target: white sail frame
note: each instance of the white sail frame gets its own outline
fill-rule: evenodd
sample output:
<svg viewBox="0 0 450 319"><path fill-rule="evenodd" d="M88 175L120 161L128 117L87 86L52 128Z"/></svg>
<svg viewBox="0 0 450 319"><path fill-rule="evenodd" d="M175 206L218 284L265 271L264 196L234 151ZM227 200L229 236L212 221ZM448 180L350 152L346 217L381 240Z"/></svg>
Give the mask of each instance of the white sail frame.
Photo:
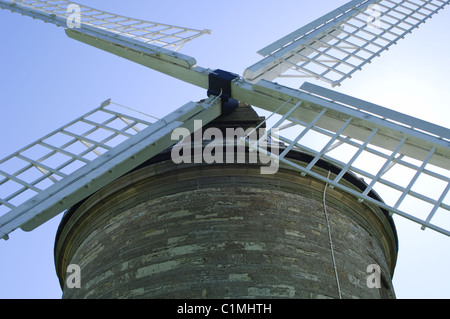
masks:
<svg viewBox="0 0 450 319"><path fill-rule="evenodd" d="M422 229L429 228L449 236L448 224L450 220L450 130L367 102L307 83L300 91L289 89L264 80L252 86L253 94L246 99L252 99L261 94L279 99L278 105L261 105L264 109L272 111L276 122L267 122L268 134L276 129L276 135L272 136L286 145L285 149L279 154L269 154L298 171L303 175L309 175L325 182L332 187L338 188L355 196L358 200L373 203L386 210L420 224ZM335 165L341 170L328 177L317 172L314 166L321 160ZM365 189L357 190L346 185L343 178L348 173L364 179ZM289 151L295 149L312 157L310 161L302 164L288 157ZM404 205L411 202L428 207L417 213L408 212L413 208ZM416 189L418 180L426 181L433 191L424 187ZM438 212L444 221L432 224L431 220ZM373 197L371 191L378 192L383 199Z"/></svg>
<svg viewBox="0 0 450 319"><path fill-rule="evenodd" d="M160 120L151 123L108 109L109 101L92 111L0 161L0 165L12 161L21 163L20 167L12 164L10 172L0 171L0 185L8 183L19 185L19 189L6 188L9 192L0 202L11 210L0 216L0 238L7 239L9 233L18 228L30 231L111 182L177 142L170 137L174 129L181 127L193 130L195 120L201 120L205 125L220 115L222 111L220 99L214 97L199 103L189 102ZM119 136L126 138L120 144L111 146L107 143L113 138ZM57 160L53 166L45 164L50 158L63 155L64 160ZM19 177L30 170L35 170L31 180L23 179ZM30 152L34 157L23 155L37 147L45 148L45 152ZM25 200L19 196L26 191L32 191L35 195ZM65 168L77 161L80 165L66 174ZM69 147L77 142L81 142L77 152L69 151ZM77 133L70 129L81 125L85 126L82 133ZM109 113L109 118L98 121L100 113ZM119 128L114 123L117 119L124 124ZM68 136L70 140L62 142L60 136ZM44 180L48 180L41 189L39 186ZM99 130L101 134L97 138L93 137ZM56 136L57 143L51 145ZM18 204L11 203L17 198Z"/></svg>
<svg viewBox="0 0 450 319"><path fill-rule="evenodd" d="M183 45L202 35L211 33L211 30L206 29L202 30L148 21L131 18L95 9L73 2L65 0L0 0L0 8L7 9L69 29L88 29L105 32L124 37L163 48L175 51L180 50Z"/></svg>
<svg viewBox="0 0 450 319"><path fill-rule="evenodd" d="M265 58L245 70L244 77L250 82L255 83L262 79L272 81L278 78L289 77L304 79L311 78L324 81L333 86L338 86L346 79L351 78L352 75L417 28L450 3L450 1L438 0L353 0L339 8L258 51Z"/></svg>

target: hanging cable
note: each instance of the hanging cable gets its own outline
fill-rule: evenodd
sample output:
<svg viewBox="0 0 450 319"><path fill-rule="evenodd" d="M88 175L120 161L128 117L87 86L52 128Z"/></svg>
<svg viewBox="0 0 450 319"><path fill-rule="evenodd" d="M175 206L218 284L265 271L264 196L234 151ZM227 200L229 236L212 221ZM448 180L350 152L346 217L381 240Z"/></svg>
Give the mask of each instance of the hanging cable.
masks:
<svg viewBox="0 0 450 319"><path fill-rule="evenodd" d="M325 186L323 193L323 207L325 215L327 225L329 240L330 248L332 257L333 267L334 269L337 286L339 299L342 299L340 286L338 274L336 264L334 253L334 249L332 240L330 224L329 223L328 215L326 207L326 192L328 187L328 183L326 183ZM331 171L328 171L328 174L327 179L329 179Z"/></svg>

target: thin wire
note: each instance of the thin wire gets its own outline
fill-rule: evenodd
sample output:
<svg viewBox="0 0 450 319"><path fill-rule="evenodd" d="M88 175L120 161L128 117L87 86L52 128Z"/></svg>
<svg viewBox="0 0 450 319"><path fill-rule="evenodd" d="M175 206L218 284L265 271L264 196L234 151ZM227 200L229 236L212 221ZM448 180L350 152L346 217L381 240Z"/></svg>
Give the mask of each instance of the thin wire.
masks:
<svg viewBox="0 0 450 319"><path fill-rule="evenodd" d="M154 116L148 114L131 108L114 102L112 101L110 101L110 104L113 104L120 107L130 110L139 114L141 114L154 119L159 120L161 119Z"/></svg>
<svg viewBox="0 0 450 319"><path fill-rule="evenodd" d="M339 299L342 299L341 291L340 286L338 274L336 264L334 253L334 249L331 234L331 230L329 222L328 215L326 207L326 191L328 187L328 183L326 183L323 194L323 206L326 219L327 226L329 239L331 253L332 257L333 267L334 269L337 286L338 291ZM329 180L331 171L328 171L328 173L327 180L328 178Z"/></svg>

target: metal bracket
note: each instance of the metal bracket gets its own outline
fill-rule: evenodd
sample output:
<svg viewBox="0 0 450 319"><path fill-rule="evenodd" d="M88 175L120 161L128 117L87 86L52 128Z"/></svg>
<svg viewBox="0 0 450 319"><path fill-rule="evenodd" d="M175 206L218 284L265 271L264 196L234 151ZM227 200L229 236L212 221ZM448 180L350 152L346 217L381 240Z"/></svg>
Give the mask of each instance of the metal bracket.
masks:
<svg viewBox="0 0 450 319"><path fill-rule="evenodd" d="M222 115L226 115L232 113L239 103L239 101L231 98L231 82L240 76L223 70L217 69L209 74L209 84L207 94L209 96L213 95L221 98L222 104Z"/></svg>

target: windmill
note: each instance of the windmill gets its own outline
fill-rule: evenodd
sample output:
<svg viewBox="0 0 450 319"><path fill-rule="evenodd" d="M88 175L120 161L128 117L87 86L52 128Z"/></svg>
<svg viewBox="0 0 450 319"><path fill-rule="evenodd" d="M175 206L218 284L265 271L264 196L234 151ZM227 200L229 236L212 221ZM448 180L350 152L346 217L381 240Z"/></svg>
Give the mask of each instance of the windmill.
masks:
<svg viewBox="0 0 450 319"><path fill-rule="evenodd" d="M244 90L248 89L246 87L246 85L242 84L243 85L237 87L244 89L242 90ZM260 89L268 90L270 90L273 88L269 87L264 87ZM309 90L312 91L317 88L310 87ZM271 83L265 83L270 86L269 84ZM314 93L318 93L320 92L316 92ZM285 94L289 94L291 93L287 93ZM244 100L243 98L242 100ZM281 106L280 104L279 106ZM439 231L439 228L438 229Z"/></svg>

